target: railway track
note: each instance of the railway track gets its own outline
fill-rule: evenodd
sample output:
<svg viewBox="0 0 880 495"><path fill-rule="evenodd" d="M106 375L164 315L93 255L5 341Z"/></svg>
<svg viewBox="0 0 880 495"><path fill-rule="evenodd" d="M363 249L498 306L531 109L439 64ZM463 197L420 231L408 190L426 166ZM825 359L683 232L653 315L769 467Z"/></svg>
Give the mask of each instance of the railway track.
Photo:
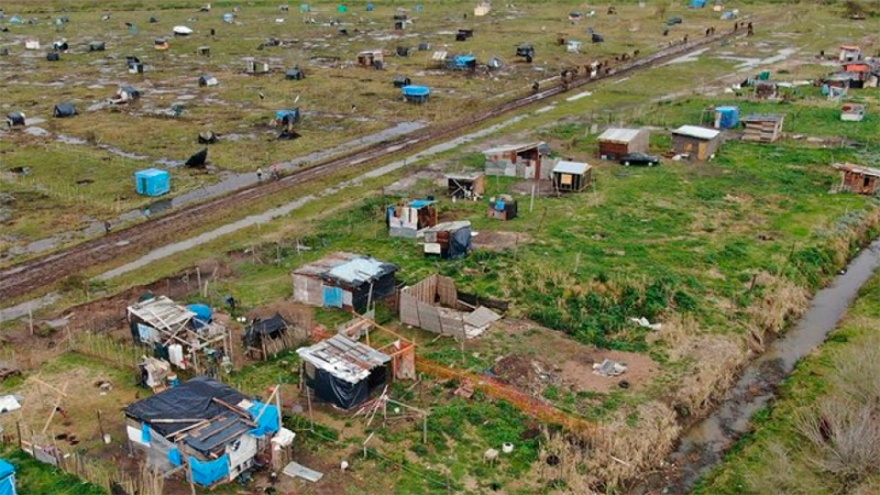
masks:
<svg viewBox="0 0 880 495"><path fill-rule="evenodd" d="M119 257L147 251L177 240L206 222L253 201L355 166L366 166L426 147L439 141L460 135L474 126L583 86L632 72L653 67L672 58L686 54L708 45L743 34L731 31L668 47L648 56L631 60L595 77L579 77L530 94L514 98L495 107L450 124L433 126L414 136L406 136L375 144L342 156L325 160L274 181L259 184L134 225L53 253L48 254L7 267L0 270L0 301L10 301L89 268L109 262Z"/></svg>

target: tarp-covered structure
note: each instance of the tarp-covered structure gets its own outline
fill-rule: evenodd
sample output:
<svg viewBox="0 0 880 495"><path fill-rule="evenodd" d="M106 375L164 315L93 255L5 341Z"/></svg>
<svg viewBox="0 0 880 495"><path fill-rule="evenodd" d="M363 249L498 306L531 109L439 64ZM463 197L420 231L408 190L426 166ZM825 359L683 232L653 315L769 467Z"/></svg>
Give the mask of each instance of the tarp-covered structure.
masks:
<svg viewBox="0 0 880 495"><path fill-rule="evenodd" d="M290 325L277 311L274 315L269 318L255 318L245 330L243 338L243 342L247 352L251 354L259 353L261 358L266 358L268 353L272 351L280 350L276 343L283 341L288 332Z"/></svg>
<svg viewBox="0 0 880 495"><path fill-rule="evenodd" d="M424 239L424 255L431 257L439 257L443 259L457 259L465 257L471 249L472 231L470 221L458 221L442 222L421 231Z"/></svg>
<svg viewBox="0 0 880 495"><path fill-rule="evenodd" d="M77 112L75 108L72 104L68 103L60 103L55 105L53 112L54 117L59 118L66 118L76 116Z"/></svg>
<svg viewBox="0 0 880 495"><path fill-rule="evenodd" d="M367 400L372 391L387 384L390 379L389 366L391 358L387 355L338 333L330 338L309 347L300 348L296 351L302 360L302 374L305 378L305 385L312 389L317 397L343 409L351 409Z"/></svg>
<svg viewBox="0 0 880 495"><path fill-rule="evenodd" d="M164 473L183 466L189 481L207 487L234 480L242 473L255 465L257 455L269 449L272 435L281 429L280 411L276 406L249 399L238 391L212 378L200 376L125 407L127 437L131 444L145 451L148 464Z"/></svg>
<svg viewBox="0 0 880 495"><path fill-rule="evenodd" d="M133 340L136 344L152 347L154 357L166 359L179 369L187 369L204 370L217 363L222 363L226 357L231 346L229 339L230 334L224 326L214 321L209 321L192 310L197 308L180 305L166 296L157 296L140 301L127 308L127 316Z"/></svg>
<svg viewBox="0 0 880 495"><path fill-rule="evenodd" d="M22 126L26 125L26 117L24 113L19 111L11 112L7 115L6 123L7 122L7 127Z"/></svg>
<svg viewBox="0 0 880 495"><path fill-rule="evenodd" d="M343 252L337 252L328 255L323 258L298 268L292 273L293 281L293 296L295 301L315 306L332 307L364 312L371 303L389 296L395 293L397 284L395 275L398 270L397 265L377 260L368 256Z"/></svg>
<svg viewBox="0 0 880 495"><path fill-rule="evenodd" d="M0 495L17 495L15 475L16 471L14 466L4 459L0 459Z"/></svg>

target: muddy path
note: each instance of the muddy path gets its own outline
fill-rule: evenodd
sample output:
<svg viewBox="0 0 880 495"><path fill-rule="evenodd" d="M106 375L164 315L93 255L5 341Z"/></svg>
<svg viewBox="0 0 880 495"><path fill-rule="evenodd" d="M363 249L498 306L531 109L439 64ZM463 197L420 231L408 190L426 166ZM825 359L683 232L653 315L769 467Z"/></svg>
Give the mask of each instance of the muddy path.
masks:
<svg viewBox="0 0 880 495"><path fill-rule="evenodd" d="M681 439L679 448L666 459L669 469L653 475L629 493L633 495L656 494L683 495L690 492L699 478L723 461L724 456L739 438L750 431L751 417L778 396L778 387L793 371L798 361L818 348L835 328L856 298L861 288L880 267L880 237L857 255L846 268L830 285L816 293L807 312L784 336L771 343L765 353L749 364L734 387L729 390L713 414L693 425Z"/></svg>

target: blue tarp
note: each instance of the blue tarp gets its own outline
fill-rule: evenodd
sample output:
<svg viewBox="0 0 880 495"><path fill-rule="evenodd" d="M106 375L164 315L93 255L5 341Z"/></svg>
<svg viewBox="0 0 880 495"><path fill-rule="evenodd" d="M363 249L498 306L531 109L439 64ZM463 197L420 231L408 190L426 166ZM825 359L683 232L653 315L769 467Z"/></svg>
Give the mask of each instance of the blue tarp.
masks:
<svg viewBox="0 0 880 495"><path fill-rule="evenodd" d="M172 465L176 467L180 466L182 464L182 460L180 452L177 448L173 448L169 451L168 458Z"/></svg>
<svg viewBox="0 0 880 495"><path fill-rule="evenodd" d="M258 437L268 434L272 434L280 430L280 415L277 407L273 405L269 405L256 401L248 410L255 420L259 415L258 427L249 431L251 434Z"/></svg>
<svg viewBox="0 0 880 495"><path fill-rule="evenodd" d="M230 13L225 13L222 18L224 22L228 23L232 23L234 19L234 14Z"/></svg>
<svg viewBox="0 0 880 495"><path fill-rule="evenodd" d="M366 11L370 12L374 11L374 4L372 3L367 3L366 6Z"/></svg>
<svg viewBox="0 0 880 495"><path fill-rule="evenodd" d="M723 129L731 129L736 127L739 122L739 109L735 106L720 106L716 108L716 127Z"/></svg>
<svg viewBox="0 0 880 495"><path fill-rule="evenodd" d="M170 191L170 175L168 171L153 168L149 169L141 170L135 172L136 189L138 194L149 196L160 196Z"/></svg>
<svg viewBox="0 0 880 495"><path fill-rule="evenodd" d="M341 288L337 287L324 287L323 291L324 307L332 307L343 308L343 292Z"/></svg>
<svg viewBox="0 0 880 495"><path fill-rule="evenodd" d="M212 321L212 310L209 305L201 304L193 304L186 306L189 310L196 314L196 318L193 322L193 326L197 329L201 328Z"/></svg>
<svg viewBox="0 0 880 495"><path fill-rule="evenodd" d="M468 65L468 64L472 64L476 62L476 57L471 55L461 55L454 57L453 61L456 66L460 67L464 67Z"/></svg>
<svg viewBox="0 0 880 495"><path fill-rule="evenodd" d="M410 85L402 88L403 94L407 96L428 96L432 90L428 87L424 86L418 86Z"/></svg>
<svg viewBox="0 0 880 495"><path fill-rule="evenodd" d="M149 444L151 441L151 434L150 427L147 423L143 423L142 426L142 432L141 439L142 443Z"/></svg>
<svg viewBox="0 0 880 495"><path fill-rule="evenodd" d="M414 200L409 203L409 206L413 208L419 209L430 205L435 203L435 201L434 200L426 199L420 199L418 200Z"/></svg>
<svg viewBox="0 0 880 495"><path fill-rule="evenodd" d="M690 7L693 8L702 8L706 6L706 0L691 0Z"/></svg>
<svg viewBox="0 0 880 495"><path fill-rule="evenodd" d="M229 455L225 454L216 460L203 462L191 456L189 462L192 474L192 481L203 486L210 486L220 480L229 476Z"/></svg>
<svg viewBox="0 0 880 495"><path fill-rule="evenodd" d="M0 495L16 495L15 480L15 467L6 460L0 459Z"/></svg>

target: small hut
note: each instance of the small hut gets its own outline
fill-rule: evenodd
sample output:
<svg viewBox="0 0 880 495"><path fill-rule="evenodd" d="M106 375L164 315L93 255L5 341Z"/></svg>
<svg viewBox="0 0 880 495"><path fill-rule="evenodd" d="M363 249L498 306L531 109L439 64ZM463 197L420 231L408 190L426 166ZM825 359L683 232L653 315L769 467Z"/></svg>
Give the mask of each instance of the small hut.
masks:
<svg viewBox="0 0 880 495"><path fill-rule="evenodd" d="M684 125L672 131L673 146L676 153L693 161L704 161L712 157L720 146L721 138L721 132L717 130L691 125Z"/></svg>
<svg viewBox="0 0 880 495"><path fill-rule="evenodd" d="M136 171L134 175L137 193L146 196L160 196L170 192L170 175L168 171L154 168L141 170Z"/></svg>
<svg viewBox="0 0 880 495"><path fill-rule="evenodd" d="M398 75L393 77L393 86L396 88L401 88L412 85L412 81L408 76Z"/></svg>
<svg viewBox="0 0 880 495"><path fill-rule="evenodd" d="M301 80L306 78L305 73L299 67L295 67L285 72L285 80Z"/></svg>
<svg viewBox="0 0 880 495"><path fill-rule="evenodd" d="M645 129L635 129L609 128L598 137L599 154L602 159L611 160L617 160L626 155L632 153L644 153L648 151L649 139L649 132Z"/></svg>
<svg viewBox="0 0 880 495"><path fill-rule="evenodd" d="M245 72L252 75L264 74L269 72L269 67L267 63L263 62L259 62L252 57L245 58L246 65Z"/></svg>
<svg viewBox="0 0 880 495"><path fill-rule="evenodd" d="M743 140L750 141L768 143L775 142L782 134L784 119L784 115L780 114L751 114L742 118L742 122L744 126Z"/></svg>
<svg viewBox="0 0 880 495"><path fill-rule="evenodd" d="M8 114L6 119L7 125L10 128L18 126L26 126L26 115L22 112L16 111Z"/></svg>
<svg viewBox="0 0 880 495"><path fill-rule="evenodd" d="M567 161L560 160L552 170L552 180L554 189L558 192L581 192L589 185L592 179L592 168L588 163Z"/></svg>
<svg viewBox="0 0 880 495"><path fill-rule="evenodd" d="M389 229L389 235L393 237L402 237L415 238L419 230L438 224L438 214L435 200L430 198L415 200L388 207L386 214L386 218Z"/></svg>
<svg viewBox="0 0 880 495"><path fill-rule="evenodd" d="M856 122L861 121L865 118L866 108L864 104L852 103L845 103L841 108L841 114L840 119L843 121L851 121Z"/></svg>
<svg viewBox="0 0 880 495"><path fill-rule="evenodd" d="M739 123L739 108L736 106L720 106L715 108L715 112L714 127L717 129L734 129Z"/></svg>
<svg viewBox="0 0 880 495"><path fill-rule="evenodd" d="M328 255L321 259L302 266L293 271L293 297L295 301L315 306L333 307L363 312L374 302L394 294L397 284L395 275L398 269L397 265L377 260L367 256L342 252L336 252Z"/></svg>
<svg viewBox="0 0 880 495"><path fill-rule="evenodd" d="M198 80L198 84L200 87L204 87L217 86L219 83L216 77L209 75L201 75Z"/></svg>
<svg viewBox="0 0 880 495"><path fill-rule="evenodd" d="M304 379L305 385L312 390L317 397L342 409L349 410L366 401L374 391L382 388L390 382L392 374L391 365L391 357L368 346L353 340L341 334L337 334L328 339L308 347L300 348L296 351L302 361L301 375Z"/></svg>
<svg viewBox="0 0 880 495"><path fill-rule="evenodd" d="M60 103L55 105L53 112L54 117L59 118L68 118L77 115L77 111L73 105L69 103Z"/></svg>
<svg viewBox="0 0 880 495"><path fill-rule="evenodd" d="M169 45L166 39L162 38L156 38L154 41L154 47L155 49L160 51L164 51L169 49Z"/></svg>
<svg viewBox="0 0 880 495"><path fill-rule="evenodd" d="M447 186L447 190L449 195L454 198L465 199L477 199L483 195L485 191L485 175L482 173L472 173L468 174L446 174Z"/></svg>
<svg viewBox="0 0 880 495"><path fill-rule="evenodd" d="M864 195L876 195L880 194L880 169L866 167L853 164L846 163L844 164L836 164L832 167L842 172L839 190Z"/></svg>
<svg viewBox="0 0 880 495"><path fill-rule="evenodd" d="M94 41L89 43L89 52L105 51L106 46L104 41L103 42Z"/></svg>
<svg viewBox="0 0 880 495"><path fill-rule="evenodd" d="M381 69L384 65L384 52L381 50L366 50L357 54L357 64L362 67Z"/></svg>
<svg viewBox="0 0 880 495"><path fill-rule="evenodd" d="M410 103L415 103L419 104L428 102L431 91L431 87L423 86L410 85L402 87L402 94L405 100Z"/></svg>
<svg viewBox="0 0 880 495"><path fill-rule="evenodd" d="M509 195L503 194L494 199L494 197L490 199L487 214L488 218L502 220L511 220L517 217L518 213L518 204L516 198Z"/></svg>

